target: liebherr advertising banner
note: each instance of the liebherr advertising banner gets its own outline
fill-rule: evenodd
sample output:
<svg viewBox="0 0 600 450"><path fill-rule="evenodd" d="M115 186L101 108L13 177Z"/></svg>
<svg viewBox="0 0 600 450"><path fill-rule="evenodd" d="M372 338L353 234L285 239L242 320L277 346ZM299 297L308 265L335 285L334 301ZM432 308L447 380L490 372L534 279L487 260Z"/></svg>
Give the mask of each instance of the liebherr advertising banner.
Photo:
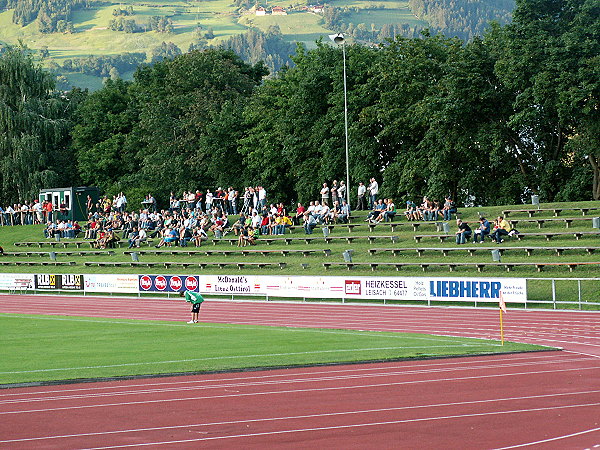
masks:
<svg viewBox="0 0 600 450"><path fill-rule="evenodd" d="M208 294L235 294L264 295L276 297L377 299L382 300L434 300L459 301L497 302L501 292L506 302L526 302L526 279L498 278L378 277L318 277L300 276L294 277L276 276L210 275L208 276L199 276L199 291Z"/></svg>
<svg viewBox="0 0 600 450"><path fill-rule="evenodd" d="M10 290L13 286L24 284L34 289L45 290L82 290L92 293L115 293L176 292L187 290L223 296L250 295L275 297L339 299L449 301L498 302L501 293L505 302L524 303L527 299L526 278L469 278L447 277L396 277L290 276L217 275L168 275L154 274L150 275L128 274L113 275L107 274L60 275L56 274L0 274L0 290Z"/></svg>

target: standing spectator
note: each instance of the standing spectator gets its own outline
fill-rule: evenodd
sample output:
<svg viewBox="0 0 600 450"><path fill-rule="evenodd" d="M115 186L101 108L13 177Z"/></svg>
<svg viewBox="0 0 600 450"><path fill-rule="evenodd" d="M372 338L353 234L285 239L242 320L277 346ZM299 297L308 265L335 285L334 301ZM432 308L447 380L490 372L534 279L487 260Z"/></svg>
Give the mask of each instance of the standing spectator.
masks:
<svg viewBox="0 0 600 450"><path fill-rule="evenodd" d="M457 219L457 224L458 230L456 233L456 244L462 244L467 243L465 242L471 238L472 230L468 224L460 219Z"/></svg>
<svg viewBox="0 0 600 450"><path fill-rule="evenodd" d="M262 208L266 206L267 199L267 193L263 186L259 186L257 187L258 191L258 204L259 208Z"/></svg>
<svg viewBox="0 0 600 450"><path fill-rule="evenodd" d="M328 207L329 201L329 193L330 191L328 186L327 183L323 183L323 186L321 190L320 191L321 197L321 201L322 205L327 205Z"/></svg>
<svg viewBox="0 0 600 450"><path fill-rule="evenodd" d="M339 189L337 180L334 180L330 190L332 207L338 200L339 202L339 197L338 191Z"/></svg>
<svg viewBox="0 0 600 450"><path fill-rule="evenodd" d="M367 189L369 192L369 207L372 209L375 204L376 204L379 186L375 178L371 178L370 183Z"/></svg>
<svg viewBox="0 0 600 450"><path fill-rule="evenodd" d="M213 199L213 195L210 190L208 188L205 196L205 203L206 207L205 210L207 214L209 213L212 208Z"/></svg>
<svg viewBox="0 0 600 450"><path fill-rule="evenodd" d="M366 203L365 199L366 191L366 186L362 183L364 182L359 182L359 184L357 192L357 205L356 209L361 211L366 209Z"/></svg>
<svg viewBox="0 0 600 450"><path fill-rule="evenodd" d="M338 189L338 200L340 203L341 204L343 199L346 199L346 186L344 182L345 181L340 181L340 183Z"/></svg>

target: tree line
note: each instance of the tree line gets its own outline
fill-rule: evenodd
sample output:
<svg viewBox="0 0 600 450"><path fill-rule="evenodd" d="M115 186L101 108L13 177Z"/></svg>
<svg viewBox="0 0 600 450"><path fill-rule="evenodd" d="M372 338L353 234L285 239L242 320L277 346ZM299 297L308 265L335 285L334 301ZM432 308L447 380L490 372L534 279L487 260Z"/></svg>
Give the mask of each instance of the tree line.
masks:
<svg viewBox="0 0 600 450"><path fill-rule="evenodd" d="M341 48L319 41L314 49L297 48L292 67L285 66L270 78L263 62L246 63L230 49L216 48L192 51L138 69L132 81L108 80L102 89L89 94L75 90L59 95L52 91L48 75L16 48L0 57L0 74L4 91L0 99L0 161L2 165L1 202L10 202L36 195L39 188L75 184L96 185L108 193L124 191L132 203L151 191L156 198L168 198L168 192L224 186L265 185L271 198L286 202L314 200L323 181L345 179L343 66ZM350 171L353 194L357 183L373 176L380 182L381 194L397 201L451 195L459 202L486 205L520 203L535 192L543 201L600 200L600 77L598 73L600 49L599 5L593 0L519 0L510 25L494 25L484 36L465 43L456 38L425 34L417 38L398 37L377 48L358 45L346 45Z"/></svg>

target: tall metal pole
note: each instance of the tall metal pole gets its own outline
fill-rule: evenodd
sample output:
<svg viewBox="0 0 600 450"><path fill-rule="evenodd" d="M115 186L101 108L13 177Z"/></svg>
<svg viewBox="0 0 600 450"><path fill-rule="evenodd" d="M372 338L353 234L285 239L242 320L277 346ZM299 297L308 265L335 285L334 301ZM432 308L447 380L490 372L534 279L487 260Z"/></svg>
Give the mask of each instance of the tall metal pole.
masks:
<svg viewBox="0 0 600 450"><path fill-rule="evenodd" d="M346 66L345 47L345 39L342 43L343 59L343 71L344 93L344 108L345 130L345 149L346 171L346 189L347 203L350 208L350 204L350 193L351 185L350 187L349 168L349 148L348 125L348 118L347 95Z"/></svg>

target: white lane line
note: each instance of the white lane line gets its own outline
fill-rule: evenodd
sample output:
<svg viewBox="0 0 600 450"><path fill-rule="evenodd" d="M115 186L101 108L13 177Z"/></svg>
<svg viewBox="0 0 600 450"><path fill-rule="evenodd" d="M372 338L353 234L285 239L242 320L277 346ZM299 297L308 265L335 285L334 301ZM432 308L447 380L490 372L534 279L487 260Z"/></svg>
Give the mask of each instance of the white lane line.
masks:
<svg viewBox="0 0 600 450"><path fill-rule="evenodd" d="M275 353L269 354L237 355L185 359L177 360L155 361L106 365L59 368L41 369L22 371L8 371L0 372L0 374L11 374L40 373L75 370L83 370L107 368L122 367L132 367L159 364L167 364L189 362L220 360L226 360L240 358L258 358L278 356L287 356L334 353L338 352L343 353L350 352L354 353L387 350L416 349L457 348L500 347L500 344L468 344L429 346L401 346L366 348L319 350L299 352Z"/></svg>
<svg viewBox="0 0 600 450"><path fill-rule="evenodd" d="M592 393L598 393L599 391L581 391L575 392L547 394L480 400L409 406L346 411L327 413L320 413L280 417L271 417L256 419L243 419L227 421L200 423L166 426L116 430L60 435L45 436L26 438L0 440L0 443L24 442L28 441L41 440L74 438L90 436L144 432L151 431L168 430L192 427L202 427L226 425L245 423L254 423L302 419L319 417L342 416L349 415L368 414L393 411L414 410L428 408L471 405L501 402L553 398L557 398L569 396L586 395Z"/></svg>
<svg viewBox="0 0 600 450"><path fill-rule="evenodd" d="M536 445L544 443L556 441L565 439L590 433L597 431L600 431L600 427L595 428L578 432L547 439L509 446L505 447L501 447L494 450L504 450L523 447ZM596 444L594 447L598 447Z"/></svg>
<svg viewBox="0 0 600 450"><path fill-rule="evenodd" d="M71 399L94 398L130 395L144 395L168 392L176 392L196 390L218 389L236 387L245 387L271 385L280 385L296 383L312 383L316 382L350 380L358 378L362 379L378 377L404 376L448 372L454 371L496 369L530 366L536 366L552 364L561 364L573 361L580 363L581 359L567 360L561 360L541 362L535 361L488 365L481 365L465 367L440 367L425 369L390 371L370 373L339 375L334 373L329 376L311 376L313 377L267 380L262 379L255 381L256 377L249 379L243 379L239 382L220 383L223 380L218 380L212 384L204 384L200 386L179 386L155 388L131 390L124 390L120 392L109 392L61 395L37 397L30 397L0 400L0 404L11 404L66 400ZM594 358L590 360L595 362Z"/></svg>
<svg viewBox="0 0 600 450"><path fill-rule="evenodd" d="M279 379L291 376L298 377L304 376L331 375L342 373L363 373L377 371L382 374L381 370L402 370L411 369L411 372L420 373L419 371L471 370L471 369L507 367L527 365L531 364L538 365L562 362L571 362L588 361L590 358L568 358L554 353L550 356L546 354L504 355L500 358L485 356L482 362L487 365L481 366L482 360L478 358L467 359L460 361L453 361L443 360L443 362L429 361L413 364L407 360L403 364L393 363L378 363L373 367L336 369L334 365L327 370L322 370L288 373L265 373L258 376L231 376L227 378L210 378L210 375L186 375L186 377L196 377L203 376L208 378L203 379L184 381L153 382L123 385L123 382L117 385L88 387L72 389L59 389L29 392L30 388L25 392L16 392L0 393L0 398L7 397L74 392L87 392L114 389L159 386L183 385L238 381L238 380L247 381L256 379L261 380L268 378ZM501 363L495 365L489 363ZM508 363L506 358L510 358ZM536 361L541 359L546 361ZM418 369L423 367L428 369Z"/></svg>
<svg viewBox="0 0 600 450"><path fill-rule="evenodd" d="M331 426L297 429L282 430L266 432L231 435L215 436L192 439L153 442L119 445L89 448L84 450L101 450L113 448L121 448L154 445L163 445L179 443L197 442L226 439L243 438L270 435L320 431L344 429L373 426L382 426L403 423L425 422L430 421L454 419L459 419L471 417L479 417L510 414L527 413L560 409L590 407L600 405L600 403L589 403L587 404L569 405L524 409L505 411L495 411L483 413L476 413L433 417L377 422L363 423L344 425Z"/></svg>
<svg viewBox="0 0 600 450"><path fill-rule="evenodd" d="M136 401L114 403L73 406L27 410L1 411L0 415L37 413L67 410L85 409L103 407L117 407L133 405L144 405L148 404L187 401L192 401L222 398L247 397L288 394L306 392L315 392L362 389L405 385L473 380L479 380L489 378L538 375L548 373L560 373L576 371L581 372L585 370L600 370L597 366L592 368L580 368L516 373L487 375L437 379L431 380L419 380L352 386L338 386L322 388L298 389L294 389L279 391L270 391L207 396L176 398L154 400Z"/></svg>

